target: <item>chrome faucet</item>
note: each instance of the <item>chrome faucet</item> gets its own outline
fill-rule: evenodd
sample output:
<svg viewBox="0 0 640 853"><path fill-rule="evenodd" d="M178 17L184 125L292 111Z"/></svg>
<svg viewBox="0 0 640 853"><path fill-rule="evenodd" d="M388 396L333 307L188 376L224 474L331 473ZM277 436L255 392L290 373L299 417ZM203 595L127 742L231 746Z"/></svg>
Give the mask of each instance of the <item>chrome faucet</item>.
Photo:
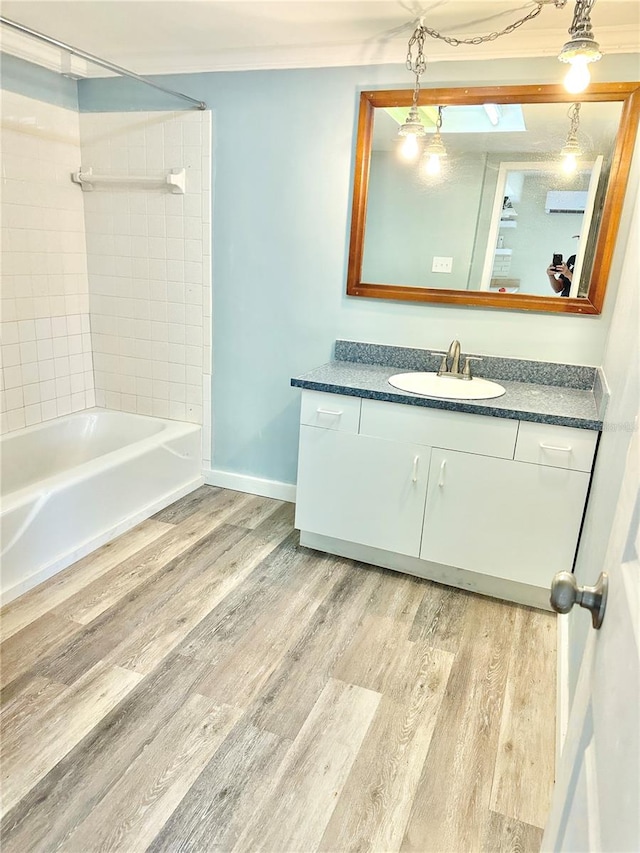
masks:
<svg viewBox="0 0 640 853"><path fill-rule="evenodd" d="M453 340L447 353L441 352L432 352L431 355L442 355L442 360L436 375L441 376L455 377L459 379L472 380L471 366L469 362L482 360L479 357L467 356L463 370L460 370L460 342L457 340Z"/></svg>
<svg viewBox="0 0 640 853"><path fill-rule="evenodd" d="M456 376L460 376L460 342L457 340L453 340L450 346L447 355L447 359L451 358L451 364L448 372Z"/></svg>

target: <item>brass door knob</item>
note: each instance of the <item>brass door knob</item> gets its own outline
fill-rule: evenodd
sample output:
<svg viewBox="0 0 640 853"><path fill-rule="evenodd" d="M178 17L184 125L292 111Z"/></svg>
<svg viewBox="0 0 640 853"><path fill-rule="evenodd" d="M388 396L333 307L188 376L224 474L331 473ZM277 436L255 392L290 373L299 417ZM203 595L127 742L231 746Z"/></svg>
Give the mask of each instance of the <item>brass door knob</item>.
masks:
<svg viewBox="0 0 640 853"><path fill-rule="evenodd" d="M594 587L585 586L580 588L573 573L567 572L559 572L554 577L551 587L550 602L552 607L556 612L564 614L568 613L576 603L580 606L591 611L593 628L598 629L602 624L605 612L608 586L608 577L606 573L601 573Z"/></svg>

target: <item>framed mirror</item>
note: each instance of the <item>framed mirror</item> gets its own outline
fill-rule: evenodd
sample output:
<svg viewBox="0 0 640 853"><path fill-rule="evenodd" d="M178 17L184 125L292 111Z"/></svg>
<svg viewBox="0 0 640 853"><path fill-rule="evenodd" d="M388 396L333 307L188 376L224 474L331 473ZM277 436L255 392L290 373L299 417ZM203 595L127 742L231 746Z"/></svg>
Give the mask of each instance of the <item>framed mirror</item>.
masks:
<svg viewBox="0 0 640 853"><path fill-rule="evenodd" d="M398 132L412 103L412 90L361 92L354 182L347 294L353 296L579 314L599 314L602 309L640 115L639 83L595 84L579 96L568 94L562 85L421 90L418 102L419 115L426 132L410 157ZM578 153L561 154L577 117ZM435 159L432 153L439 128L445 154Z"/></svg>

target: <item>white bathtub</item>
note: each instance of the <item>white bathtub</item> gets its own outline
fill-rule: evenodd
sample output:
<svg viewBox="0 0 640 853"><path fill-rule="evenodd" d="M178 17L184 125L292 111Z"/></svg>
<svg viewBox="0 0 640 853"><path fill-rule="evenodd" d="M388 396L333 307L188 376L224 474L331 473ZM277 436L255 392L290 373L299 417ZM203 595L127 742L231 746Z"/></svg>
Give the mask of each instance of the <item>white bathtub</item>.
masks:
<svg viewBox="0 0 640 853"><path fill-rule="evenodd" d="M0 530L1 555L0 594L4 604L197 487L203 482L201 474L201 429L199 425L100 409L90 409L5 435L0 440L1 489Z"/></svg>

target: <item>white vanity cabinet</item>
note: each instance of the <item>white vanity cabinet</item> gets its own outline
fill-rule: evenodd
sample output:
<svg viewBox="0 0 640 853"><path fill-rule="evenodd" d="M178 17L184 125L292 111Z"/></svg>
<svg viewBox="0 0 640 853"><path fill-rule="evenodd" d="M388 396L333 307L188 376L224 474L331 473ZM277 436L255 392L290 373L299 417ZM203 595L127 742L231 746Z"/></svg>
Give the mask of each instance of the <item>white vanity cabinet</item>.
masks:
<svg viewBox="0 0 640 853"><path fill-rule="evenodd" d="M589 483L597 439L597 432L303 390L296 515L303 545L532 605L545 606L553 573L572 569Z"/></svg>

